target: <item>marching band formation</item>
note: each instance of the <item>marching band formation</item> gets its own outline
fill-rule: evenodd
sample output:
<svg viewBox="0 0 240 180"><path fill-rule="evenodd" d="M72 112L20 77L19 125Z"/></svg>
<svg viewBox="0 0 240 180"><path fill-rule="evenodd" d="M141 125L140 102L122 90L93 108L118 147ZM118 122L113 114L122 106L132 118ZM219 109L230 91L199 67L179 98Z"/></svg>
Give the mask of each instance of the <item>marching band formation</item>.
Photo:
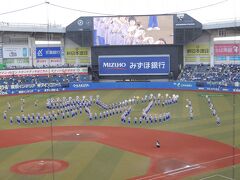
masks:
<svg viewBox="0 0 240 180"><path fill-rule="evenodd" d="M169 94L161 95L160 93L156 95L149 94L142 97L136 96L117 102L109 104L103 102L99 95L86 97L85 95L81 97L77 96L74 98L70 97L66 97L48 98L46 101L46 112L42 113L37 111L40 108L37 100L34 101L34 107L35 107L37 112L27 113L29 114L24 114L25 99L21 97L20 108L20 114L14 117L10 115L11 110L12 108L11 104L7 101L7 109L3 113L3 117L4 121L10 120L9 121L10 124L46 124L54 122L58 120L63 120L76 117L81 115L81 114L85 113L90 121L107 119L110 117L118 115L120 116L121 124L133 124L135 125L161 123L169 121L171 118L171 112L162 112L164 109L157 111L162 113L155 114L151 114L151 110L154 108L163 108L178 103L179 95L167 95ZM209 108L212 114L216 119L216 123L219 127L221 121L211 100L207 95L206 97L208 104ZM131 115L134 110L135 106L139 104L146 104L141 113L137 116L132 117ZM186 99L187 103L186 107L188 108L189 112L189 120L194 120L192 102L188 99ZM92 106L98 107L101 110L97 112L92 112ZM116 117L116 119L120 117Z"/></svg>

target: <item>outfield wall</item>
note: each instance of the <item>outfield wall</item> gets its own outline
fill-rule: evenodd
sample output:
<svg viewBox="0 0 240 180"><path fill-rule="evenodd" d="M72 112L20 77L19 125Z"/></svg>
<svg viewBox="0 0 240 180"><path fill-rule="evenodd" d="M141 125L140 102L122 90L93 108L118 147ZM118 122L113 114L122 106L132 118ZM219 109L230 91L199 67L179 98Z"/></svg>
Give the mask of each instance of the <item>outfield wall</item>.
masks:
<svg viewBox="0 0 240 180"><path fill-rule="evenodd" d="M40 84L28 84L19 86L15 85L8 86L6 85L1 85L0 88L0 95L10 95L25 94L36 93L53 92L70 91L93 90L100 90L123 89L169 89L176 90L209 91L221 92L240 93L240 87L229 86L227 87L213 86L215 87L209 86L203 86L199 87L196 82L181 82L175 81L177 82L80 82L65 84L56 83Z"/></svg>

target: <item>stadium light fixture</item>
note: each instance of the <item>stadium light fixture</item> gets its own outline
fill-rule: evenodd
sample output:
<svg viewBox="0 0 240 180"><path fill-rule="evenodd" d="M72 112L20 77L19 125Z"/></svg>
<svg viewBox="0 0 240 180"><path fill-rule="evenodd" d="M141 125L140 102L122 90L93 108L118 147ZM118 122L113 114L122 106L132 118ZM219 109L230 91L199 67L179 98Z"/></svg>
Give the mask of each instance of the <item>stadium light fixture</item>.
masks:
<svg viewBox="0 0 240 180"><path fill-rule="evenodd" d="M55 44L53 45L61 44L61 41L35 41L35 44L38 45L48 45L48 44L52 45Z"/></svg>
<svg viewBox="0 0 240 180"><path fill-rule="evenodd" d="M230 36L228 37L216 37L215 36L214 41L229 41L240 40L240 36Z"/></svg>

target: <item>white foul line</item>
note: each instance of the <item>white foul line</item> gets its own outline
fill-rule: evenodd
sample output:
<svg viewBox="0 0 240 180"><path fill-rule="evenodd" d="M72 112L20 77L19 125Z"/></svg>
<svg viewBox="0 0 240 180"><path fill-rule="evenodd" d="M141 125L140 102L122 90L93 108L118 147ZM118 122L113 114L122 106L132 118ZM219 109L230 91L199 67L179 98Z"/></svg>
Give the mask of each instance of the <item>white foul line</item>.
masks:
<svg viewBox="0 0 240 180"><path fill-rule="evenodd" d="M240 156L240 154L235 154L237 155L229 156L228 156L221 158L210 161L199 163L200 164L190 166L190 167L194 167L195 168L188 168L187 170L185 166L185 168L181 168L170 170L171 171L180 171L176 173L171 173L164 175L162 175L162 173L152 174L154 175L147 176L140 178L135 179L137 180L141 180L148 179L152 180L158 178L163 178L168 176L171 175L187 171L194 169L200 168L200 166L207 164L211 164L211 163L227 159L236 157ZM182 171L178 169L184 169L186 170L182 170ZM195 167L196 165L198 167ZM165 171L164 173L165 174ZM163 176L160 176L161 175Z"/></svg>
<svg viewBox="0 0 240 180"><path fill-rule="evenodd" d="M171 175L176 174L187 171L194 169L200 168L201 167L197 164L195 165L194 165L186 167L179 168L164 172L165 175L162 175L162 173L155 174L148 176L136 179L138 180L149 179L147 178L153 179L157 178L164 177ZM163 176L158 176L161 175Z"/></svg>
<svg viewBox="0 0 240 180"><path fill-rule="evenodd" d="M215 177L221 177L229 180L233 180L233 178L229 178L229 177L218 174L217 174L203 178L199 179L202 180L209 179Z"/></svg>
<svg viewBox="0 0 240 180"><path fill-rule="evenodd" d="M171 170L163 172L165 173L163 174L171 174L173 172L179 171L192 168L193 167L199 166L199 164L195 164L191 166L189 165L188 165L184 167Z"/></svg>

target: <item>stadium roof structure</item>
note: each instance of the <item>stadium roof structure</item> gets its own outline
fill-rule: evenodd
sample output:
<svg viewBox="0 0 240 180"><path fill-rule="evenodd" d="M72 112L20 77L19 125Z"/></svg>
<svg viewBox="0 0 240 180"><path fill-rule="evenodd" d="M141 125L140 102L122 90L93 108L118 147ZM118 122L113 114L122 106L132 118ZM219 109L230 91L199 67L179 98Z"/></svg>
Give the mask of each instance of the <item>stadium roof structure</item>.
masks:
<svg viewBox="0 0 240 180"><path fill-rule="evenodd" d="M232 19L233 20L221 21L211 22L203 24L203 30L219 29L228 28L233 28L235 27L240 28L240 20L236 20Z"/></svg>
<svg viewBox="0 0 240 180"><path fill-rule="evenodd" d="M60 26L62 25L48 24L32 24L14 23L0 22L0 31L5 32L41 32L58 33L65 33L66 31L65 27Z"/></svg>
<svg viewBox="0 0 240 180"><path fill-rule="evenodd" d="M0 32L40 32L59 33L66 33L66 27L60 26L62 25L50 24L32 24L16 23L0 22ZM217 29L228 28L232 28L237 27L235 28L240 28L240 20L236 20L232 19L232 20L223 21L219 21L211 22L203 24L203 25L202 29L205 30Z"/></svg>

